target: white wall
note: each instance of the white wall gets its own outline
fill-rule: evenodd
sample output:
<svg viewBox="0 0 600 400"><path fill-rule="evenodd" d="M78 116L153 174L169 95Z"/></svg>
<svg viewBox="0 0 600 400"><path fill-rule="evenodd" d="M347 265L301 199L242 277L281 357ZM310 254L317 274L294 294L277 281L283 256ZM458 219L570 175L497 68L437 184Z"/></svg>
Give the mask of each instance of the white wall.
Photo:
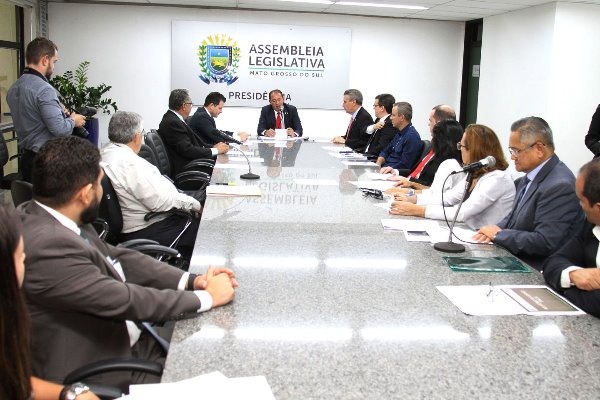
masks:
<svg viewBox="0 0 600 400"><path fill-rule="evenodd" d="M533 115L544 117L553 129L557 154L575 173L583 163L591 159L592 155L585 147L583 139L594 111L600 100L600 53L597 48L600 35L600 5L553 3L484 19L478 111L478 122L492 127L500 137L506 149L511 123L522 117Z"/></svg>
<svg viewBox="0 0 600 400"><path fill-rule="evenodd" d="M365 97L364 106L371 114L374 95L385 92L392 93L398 101L409 101L413 106L414 115L413 122L424 138L429 137L427 122L429 111L435 104L446 103L459 108L461 78L464 23L451 22L271 12L215 10L173 7L155 7L49 3L50 38L58 44L60 60L57 66L57 74L75 68L82 59L91 61L90 79L92 84L103 82L113 86L108 95L117 102L120 109L139 112L144 118L146 128L156 128L166 110L170 89L171 23L173 19L261 23L284 21L294 25L306 25L348 27L352 28L350 86L360 89ZM341 109L342 92L340 95L340 111L300 110L306 136L331 137L345 133L349 117ZM258 109L226 107L217 121L217 126L223 129L255 132L259 113ZM208 85L205 93L192 93L193 101L200 104L211 89ZM109 117L101 117L101 141L106 141L106 129Z"/></svg>

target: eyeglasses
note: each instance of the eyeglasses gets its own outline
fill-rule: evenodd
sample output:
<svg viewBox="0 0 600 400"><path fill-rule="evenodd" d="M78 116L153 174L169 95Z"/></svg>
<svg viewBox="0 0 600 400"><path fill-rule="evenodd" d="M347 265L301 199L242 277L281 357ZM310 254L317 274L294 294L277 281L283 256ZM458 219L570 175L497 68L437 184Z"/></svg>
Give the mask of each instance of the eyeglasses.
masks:
<svg viewBox="0 0 600 400"><path fill-rule="evenodd" d="M373 108L378 107L382 107L382 105L376 104L375 105L374 103Z"/></svg>
<svg viewBox="0 0 600 400"><path fill-rule="evenodd" d="M460 150L464 147L467 151L468 149L469 148L465 145L464 145L460 142L459 142L456 144L457 150L461 151Z"/></svg>
<svg viewBox="0 0 600 400"><path fill-rule="evenodd" d="M537 143L541 143L539 142L535 142L530 145L526 147L523 149L518 149L513 147L509 147L508 150L511 157L518 157L520 153L529 149L536 145ZM544 145L546 144L542 143L540 144Z"/></svg>
<svg viewBox="0 0 600 400"><path fill-rule="evenodd" d="M185 101L184 106L187 105L188 105L192 106L193 104L193 102L186 102Z"/></svg>

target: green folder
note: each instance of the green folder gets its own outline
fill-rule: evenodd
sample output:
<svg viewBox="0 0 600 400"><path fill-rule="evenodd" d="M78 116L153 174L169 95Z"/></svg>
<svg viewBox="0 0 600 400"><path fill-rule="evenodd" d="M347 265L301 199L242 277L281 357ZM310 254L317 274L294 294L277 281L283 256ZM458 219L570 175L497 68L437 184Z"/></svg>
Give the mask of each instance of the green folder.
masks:
<svg viewBox="0 0 600 400"><path fill-rule="evenodd" d="M478 272L503 272L526 273L531 272L530 268L518 259L511 256L489 257L442 257L453 271Z"/></svg>

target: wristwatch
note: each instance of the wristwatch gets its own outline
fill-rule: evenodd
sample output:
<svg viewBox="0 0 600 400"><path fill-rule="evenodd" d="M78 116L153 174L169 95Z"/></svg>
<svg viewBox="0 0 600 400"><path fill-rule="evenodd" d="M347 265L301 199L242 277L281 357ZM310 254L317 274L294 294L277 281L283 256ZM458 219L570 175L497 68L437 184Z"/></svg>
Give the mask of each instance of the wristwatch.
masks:
<svg viewBox="0 0 600 400"><path fill-rule="evenodd" d="M80 382L78 382L69 386L65 386L61 391L59 396L59 400L75 400L78 396L87 392L90 390L88 386Z"/></svg>

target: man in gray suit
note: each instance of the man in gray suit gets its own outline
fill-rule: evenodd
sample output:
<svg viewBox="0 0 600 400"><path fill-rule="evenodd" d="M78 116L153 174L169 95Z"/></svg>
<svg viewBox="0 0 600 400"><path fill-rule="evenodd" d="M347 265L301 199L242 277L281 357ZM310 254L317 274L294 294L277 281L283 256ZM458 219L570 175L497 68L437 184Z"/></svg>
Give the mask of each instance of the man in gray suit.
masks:
<svg viewBox="0 0 600 400"><path fill-rule="evenodd" d="M27 253L25 280L23 286L31 318L33 374L58 383L72 370L95 361L117 357L136 357L164 363L164 354L160 355L155 342L146 331L142 333L133 322L160 322L189 313L194 314L231 302L237 282L231 270L224 268L210 268L205 275L190 274L132 250L110 246L100 240L90 223L96 218L99 203L102 196L100 157L98 149L86 140L75 137L50 140L41 149L34 161L33 170L33 200L25 203L18 208L23 224L24 243ZM131 383L148 381L128 373L115 373L87 381L125 387Z"/></svg>
<svg viewBox="0 0 600 400"><path fill-rule="evenodd" d="M555 155L552 131L546 121L538 117L527 117L512 123L509 144L509 150L517 171L527 174L518 180L515 201L511 212L497 224L482 227L474 237L477 241L486 243L492 241L518 256L535 268L540 270L545 258L556 251L564 242L572 237L581 227L584 219L575 191L575 177L568 167Z"/></svg>

